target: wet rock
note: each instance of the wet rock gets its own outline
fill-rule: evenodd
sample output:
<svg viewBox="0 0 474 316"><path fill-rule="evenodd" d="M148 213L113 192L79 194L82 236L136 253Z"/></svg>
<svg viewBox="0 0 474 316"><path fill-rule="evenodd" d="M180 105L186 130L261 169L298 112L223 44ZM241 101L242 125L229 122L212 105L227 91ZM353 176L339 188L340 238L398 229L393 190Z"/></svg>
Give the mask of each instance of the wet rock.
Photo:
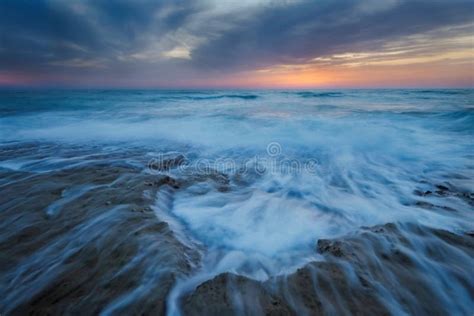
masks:
<svg viewBox="0 0 474 316"><path fill-rule="evenodd" d="M431 209L435 207L435 205L431 203L424 201L417 201L415 204L416 206L427 209Z"/></svg>
<svg viewBox="0 0 474 316"><path fill-rule="evenodd" d="M368 230L375 233L382 234L388 234L397 231L397 226L393 223L389 223L382 225L378 225L370 227L361 227L365 230Z"/></svg>
<svg viewBox="0 0 474 316"><path fill-rule="evenodd" d="M158 187L162 185L168 185L176 189L179 189L180 187L180 183L176 180L173 178L168 176L164 176L164 177L158 180L155 180L154 185L158 186Z"/></svg>
<svg viewBox="0 0 474 316"><path fill-rule="evenodd" d="M436 205L426 201L418 201L414 204L417 206L425 209L432 210L434 209L446 211L455 212L456 210L450 207L446 206L444 206Z"/></svg>
<svg viewBox="0 0 474 316"><path fill-rule="evenodd" d="M318 241L318 251L327 257L330 263L340 266L347 275L355 275L362 286L373 293L367 297L358 299L354 303L363 302L370 298L377 300L378 304L383 303L386 298L379 296L382 287L390 297L411 314L416 313L428 314L449 313L446 309L446 302L443 303L444 294L432 286L430 280L425 277L426 270L455 265L456 269L449 272L451 276L451 282L455 282L460 291L473 294L474 284L466 278L469 274L471 264L469 258L474 255L474 238L464 235L459 235L442 230L437 230L413 224L396 225L392 223L363 229L359 234L335 240L326 240ZM331 278L331 286L336 288L339 296L346 291L354 292L358 287L356 283L351 282L344 284L348 279L337 281L337 276L333 274ZM467 312L468 306L460 306L461 310ZM417 248L417 244L424 244L423 250ZM343 301L350 302L351 298L344 298ZM420 258L427 258L422 259L424 263L420 266Z"/></svg>
<svg viewBox="0 0 474 316"><path fill-rule="evenodd" d="M449 188L443 185L436 185L436 188L439 190L436 192L444 192L449 191Z"/></svg>
<svg viewBox="0 0 474 316"><path fill-rule="evenodd" d="M228 192L230 189L230 179L228 175L213 169L203 171L193 170L188 170L184 176L181 184L185 187L191 186L197 183L207 182L212 183L217 190L221 192Z"/></svg>
<svg viewBox="0 0 474 316"><path fill-rule="evenodd" d="M183 310L185 315L235 315L239 314L260 315L295 315L287 305L281 298L271 295L261 282L244 277L228 273L224 273L219 275L212 279L203 283L196 288L193 293L186 297L183 301Z"/></svg>
<svg viewBox="0 0 474 316"><path fill-rule="evenodd" d="M414 190L414 194L418 196L427 196L432 194L432 191L429 190L425 191L418 190Z"/></svg>
<svg viewBox="0 0 474 316"><path fill-rule="evenodd" d="M344 314L361 315L389 315L388 310L374 294L374 290L369 282L365 280L363 276L358 276L363 282L353 282L343 266L333 262L315 262L307 265L288 277L286 281L289 293L285 296L299 304L292 306L299 314L322 315L331 314L340 315Z"/></svg>
<svg viewBox="0 0 474 316"><path fill-rule="evenodd" d="M464 201L470 205L474 205L474 192L467 192L464 190L457 188L448 182L446 185L440 184L431 185L433 189L424 191L422 190L414 190L414 194L418 196L427 197L456 197ZM423 207L429 206L425 204L421 206ZM425 180L423 183L429 184Z"/></svg>
<svg viewBox="0 0 474 316"><path fill-rule="evenodd" d="M317 249L319 253L328 253L336 257L342 257L344 254L344 250L342 249L343 245L342 242L325 239L319 239L317 243Z"/></svg>
<svg viewBox="0 0 474 316"><path fill-rule="evenodd" d="M102 165L98 168L96 162L94 167L87 166L33 175L29 174L19 174L14 183L3 189L8 196L0 195L0 267L0 278L2 282L0 289L0 314L19 315L98 314L107 310L115 314L165 314L166 298L175 282L176 277L183 276L191 270L191 263L195 264L199 257L196 251L188 248L179 242L167 224L159 221L150 208L155 194L144 195L144 189L156 192L156 185L149 187L143 183L157 181L155 176L143 174L140 169ZM44 217L44 209L62 197L61 193L65 189L95 183L95 188L71 199L58 210L58 216L51 218ZM173 178L160 178L161 184L176 185ZM147 287L147 295L136 295L143 286ZM18 229L11 229L12 222ZM134 298L127 301L129 295Z"/></svg>
<svg viewBox="0 0 474 316"><path fill-rule="evenodd" d="M186 163L186 159L183 155L179 154L175 156L165 155L161 156L155 159L152 159L149 163L149 168L154 171L168 171L173 168L175 168Z"/></svg>

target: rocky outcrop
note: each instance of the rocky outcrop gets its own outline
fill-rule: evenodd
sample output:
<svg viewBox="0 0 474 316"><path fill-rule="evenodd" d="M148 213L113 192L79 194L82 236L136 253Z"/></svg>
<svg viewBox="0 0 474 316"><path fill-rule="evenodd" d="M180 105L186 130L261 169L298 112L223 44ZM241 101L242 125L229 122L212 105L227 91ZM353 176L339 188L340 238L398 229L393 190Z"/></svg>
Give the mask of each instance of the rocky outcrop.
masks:
<svg viewBox="0 0 474 316"><path fill-rule="evenodd" d="M0 199L1 210L0 215L0 297L0 311L9 315L23 315L94 314L110 312L116 314L165 314L166 298L177 277L186 275L198 259L197 253L179 242L167 224L156 217L151 208L156 191L162 186L180 187L176 180L168 176L143 174L141 169L131 166L94 165L38 174L30 174L25 172L1 171L13 180L2 192ZM66 194L74 188L86 188L71 198ZM47 210L54 202L57 207L55 214L48 214Z"/></svg>
<svg viewBox="0 0 474 316"><path fill-rule="evenodd" d="M464 300L467 295L472 301L474 290L474 282L470 276L474 251L474 238L467 234L461 235L411 224L389 224L362 229L357 233L344 238L329 240L318 240L317 251L325 257L325 261L310 263L289 275L274 277L264 282L260 282L241 276L222 274L202 284L182 300L185 314L227 315L231 314L306 315L346 314L365 315L386 315L403 313L425 315L447 314L454 312L467 315L473 306ZM428 276L436 273L437 269L444 269L450 277L450 284L439 284ZM461 296L457 297L449 295L450 291Z"/></svg>

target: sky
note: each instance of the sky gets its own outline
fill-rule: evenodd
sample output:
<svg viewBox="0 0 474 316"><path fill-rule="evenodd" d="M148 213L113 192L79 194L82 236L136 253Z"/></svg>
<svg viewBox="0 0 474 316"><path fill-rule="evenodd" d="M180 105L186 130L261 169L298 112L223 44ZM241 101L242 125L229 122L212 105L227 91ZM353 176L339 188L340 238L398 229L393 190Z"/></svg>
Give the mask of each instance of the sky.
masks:
<svg viewBox="0 0 474 316"><path fill-rule="evenodd" d="M0 87L18 86L39 87L198 88L374 88L397 87L474 87L474 0L160 0L0 0Z"/></svg>

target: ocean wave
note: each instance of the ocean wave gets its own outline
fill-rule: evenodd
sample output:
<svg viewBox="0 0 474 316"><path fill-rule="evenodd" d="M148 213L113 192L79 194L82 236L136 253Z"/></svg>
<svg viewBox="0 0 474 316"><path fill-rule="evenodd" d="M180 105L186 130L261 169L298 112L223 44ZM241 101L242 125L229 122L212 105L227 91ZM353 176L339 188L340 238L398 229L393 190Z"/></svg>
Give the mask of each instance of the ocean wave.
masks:
<svg viewBox="0 0 474 316"><path fill-rule="evenodd" d="M256 95L242 94L231 94L227 95L207 96L200 96L188 97L188 99L193 100L206 100L221 99L225 99L227 98L234 99L253 100L258 98L260 97Z"/></svg>
<svg viewBox="0 0 474 316"><path fill-rule="evenodd" d="M295 94L301 97L306 98L324 98L337 97L341 97L345 94L341 92L317 92L303 91L301 92L296 92Z"/></svg>
<svg viewBox="0 0 474 316"><path fill-rule="evenodd" d="M426 89L422 90L412 89L404 89L400 90L400 94L413 100L439 100L449 98L447 99L464 98L468 98L472 99L473 94L473 90L469 89L445 89L447 90L439 89Z"/></svg>
<svg viewBox="0 0 474 316"><path fill-rule="evenodd" d="M169 95L163 95L149 99L148 101L152 101L175 100L182 100L197 101L207 100L230 99L254 100L259 98L259 96L254 94L227 94L225 95Z"/></svg>
<svg viewBox="0 0 474 316"><path fill-rule="evenodd" d="M472 90L463 90L457 89L451 90L431 89L427 90L415 90L411 92L418 94L437 95L467 95L472 94Z"/></svg>
<svg viewBox="0 0 474 316"><path fill-rule="evenodd" d="M437 113L436 117L442 120L443 125L445 125L447 130L448 129L452 131L465 132L471 133L474 132L474 109L463 109L465 110L447 112L438 114Z"/></svg>

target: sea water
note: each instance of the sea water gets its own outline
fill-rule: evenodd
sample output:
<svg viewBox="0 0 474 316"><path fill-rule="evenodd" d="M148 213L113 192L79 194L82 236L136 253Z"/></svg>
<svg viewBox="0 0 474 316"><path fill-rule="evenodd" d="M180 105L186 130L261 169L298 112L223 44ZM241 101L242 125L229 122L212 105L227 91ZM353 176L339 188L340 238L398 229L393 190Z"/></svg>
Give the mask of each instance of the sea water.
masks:
<svg viewBox="0 0 474 316"><path fill-rule="evenodd" d="M103 151L119 152L126 161L128 152L140 147L146 154L140 162L130 158L127 162L142 166L149 173L161 173L146 163L161 160L164 156L182 155L184 163L163 172L173 177L186 178L202 171L211 171L225 178L227 188L220 190L201 180L181 190L161 194L173 194L172 203L165 203L167 196L158 196L154 208L157 217L168 222L182 242L203 250L202 266L195 275L177 285L174 296L221 272L233 272L260 280L294 271L309 261L321 260L315 252L317 239L341 237L362 227L393 222L417 223L458 233L474 230L473 207L465 200L454 197L434 199L438 206L456 212L445 212L421 207L414 202L421 198L415 192L425 192L438 185L454 188L458 192L472 192L474 175L474 91L467 89L403 89L399 90L261 90L175 91L153 90L56 90L0 91L0 145L54 143L69 148L94 146ZM81 157L53 151L1 160L0 168L41 173L81 164ZM71 199L85 190L80 188L67 195ZM59 211L54 204L50 210Z"/></svg>

